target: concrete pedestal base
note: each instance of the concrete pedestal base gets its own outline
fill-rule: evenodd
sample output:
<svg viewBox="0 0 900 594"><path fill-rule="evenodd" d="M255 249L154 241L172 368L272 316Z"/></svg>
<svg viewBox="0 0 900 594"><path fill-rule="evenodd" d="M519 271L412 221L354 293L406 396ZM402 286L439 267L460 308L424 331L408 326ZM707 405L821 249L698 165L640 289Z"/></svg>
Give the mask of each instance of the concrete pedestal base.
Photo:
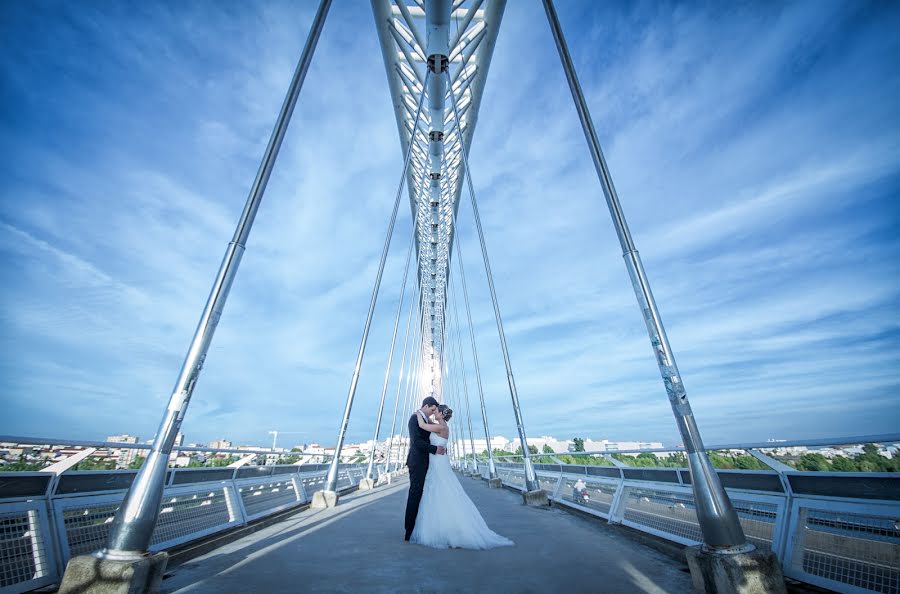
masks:
<svg viewBox="0 0 900 594"><path fill-rule="evenodd" d="M700 594L787 594L780 564L775 554L769 551L754 550L746 553L726 554L707 551L698 546L685 548L687 559L694 587Z"/></svg>
<svg viewBox="0 0 900 594"><path fill-rule="evenodd" d="M487 481L490 488L502 488L502 480L499 478L494 478L492 479L488 479Z"/></svg>
<svg viewBox="0 0 900 594"><path fill-rule="evenodd" d="M374 489L376 483L373 479L369 479L363 478L358 485L358 491L365 491Z"/></svg>
<svg viewBox="0 0 900 594"><path fill-rule="evenodd" d="M311 508L318 509L336 507L338 500L338 494L333 491L318 491L313 494L313 499L311 503Z"/></svg>
<svg viewBox="0 0 900 594"><path fill-rule="evenodd" d="M169 556L164 551L133 560L123 561L102 559L91 555L82 555L73 558L68 562L62 582L58 592L62 594L152 594L158 592Z"/></svg>
<svg viewBox="0 0 900 594"><path fill-rule="evenodd" d="M542 490L535 490L533 491L528 491L523 493L523 498L525 505L532 506L549 506L549 500L547 494Z"/></svg>

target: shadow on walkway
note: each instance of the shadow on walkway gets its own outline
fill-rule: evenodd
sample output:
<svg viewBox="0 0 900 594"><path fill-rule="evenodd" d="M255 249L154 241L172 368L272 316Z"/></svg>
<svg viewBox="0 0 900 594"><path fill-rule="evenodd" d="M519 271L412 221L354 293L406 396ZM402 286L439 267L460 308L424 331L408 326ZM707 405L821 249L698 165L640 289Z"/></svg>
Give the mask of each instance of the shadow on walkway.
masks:
<svg viewBox="0 0 900 594"><path fill-rule="evenodd" d="M344 496L337 508L306 511L179 566L163 584L163 593L383 592L561 592L565 591L674 593L693 592L687 567L652 549L613 533L594 522L559 510L530 508L521 505L521 496L506 490L490 490L484 482L462 477L461 482L492 530L512 539L517 545L485 551L438 550L403 542L403 527L407 482Z"/></svg>

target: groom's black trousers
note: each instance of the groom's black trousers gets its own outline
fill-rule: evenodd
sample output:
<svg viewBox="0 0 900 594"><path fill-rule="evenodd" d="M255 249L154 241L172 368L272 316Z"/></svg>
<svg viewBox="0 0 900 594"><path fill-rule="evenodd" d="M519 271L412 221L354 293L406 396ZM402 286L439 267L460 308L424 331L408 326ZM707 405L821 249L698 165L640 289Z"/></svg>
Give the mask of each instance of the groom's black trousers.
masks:
<svg viewBox="0 0 900 594"><path fill-rule="evenodd" d="M405 536L408 541L414 529L421 499L422 497L425 479L428 469L428 465L416 465L409 467L409 479L410 483L405 518Z"/></svg>

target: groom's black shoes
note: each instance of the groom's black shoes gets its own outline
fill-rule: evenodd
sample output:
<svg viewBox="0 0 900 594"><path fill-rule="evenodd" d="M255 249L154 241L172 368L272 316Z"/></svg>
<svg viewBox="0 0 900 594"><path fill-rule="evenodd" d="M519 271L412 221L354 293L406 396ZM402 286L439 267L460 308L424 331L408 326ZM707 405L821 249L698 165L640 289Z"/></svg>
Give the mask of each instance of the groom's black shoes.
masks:
<svg viewBox="0 0 900 594"><path fill-rule="evenodd" d="M404 539L405 541L409 541L410 539L411 534L410 536L410 534L406 534Z"/></svg>

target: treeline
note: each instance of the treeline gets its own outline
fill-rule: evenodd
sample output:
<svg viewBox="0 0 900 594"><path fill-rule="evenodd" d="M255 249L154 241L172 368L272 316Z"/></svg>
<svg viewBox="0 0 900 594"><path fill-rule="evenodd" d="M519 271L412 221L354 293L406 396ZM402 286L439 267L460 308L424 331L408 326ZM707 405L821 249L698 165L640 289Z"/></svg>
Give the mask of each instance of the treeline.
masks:
<svg viewBox="0 0 900 594"><path fill-rule="evenodd" d="M795 457L786 457L778 460L797 470L804 471L839 472L900 472L900 455L889 458L880 454L875 444L865 444L862 453L852 456L835 456L830 459L821 454L812 452ZM541 453L535 446L528 446L534 463L557 463L556 460L565 464L582 465L611 466L612 462L600 455L589 455L574 453L555 453L546 445ZM611 454L613 458L631 467L687 468L688 463L684 453L676 453L666 456L658 456L651 452L644 452L637 455ZM751 455L710 451L708 455L714 467L720 469L761 470L770 470L770 467ZM522 450L520 446L515 453L494 448L494 457L522 455ZM487 449L480 455L487 458Z"/></svg>
<svg viewBox="0 0 900 594"><path fill-rule="evenodd" d="M865 444L863 448L863 452L852 457L838 456L829 459L819 453L807 453L796 459L791 459L784 461L798 470L811 471L856 472L900 472L900 455L888 458L880 454L877 447L872 444Z"/></svg>

